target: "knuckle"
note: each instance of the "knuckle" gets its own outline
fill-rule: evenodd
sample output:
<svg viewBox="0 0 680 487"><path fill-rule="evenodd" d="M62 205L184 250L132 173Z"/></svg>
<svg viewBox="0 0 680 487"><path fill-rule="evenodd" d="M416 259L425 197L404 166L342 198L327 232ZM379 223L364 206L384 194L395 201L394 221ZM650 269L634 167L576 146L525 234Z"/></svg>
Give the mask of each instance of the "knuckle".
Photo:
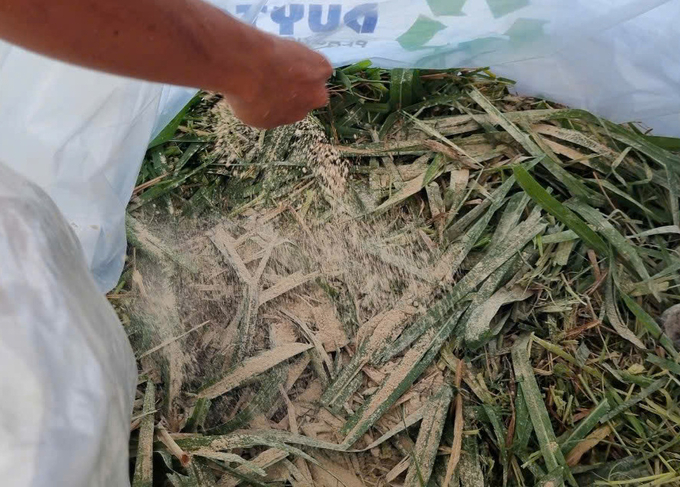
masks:
<svg viewBox="0 0 680 487"><path fill-rule="evenodd" d="M324 106L328 103L329 99L329 97L328 93L325 88L324 88L317 93L314 100L315 102L315 108L318 107Z"/></svg>
<svg viewBox="0 0 680 487"><path fill-rule="evenodd" d="M325 79L331 76L333 72L333 68L327 58L321 54L315 51L315 53L317 60L317 67L316 72Z"/></svg>

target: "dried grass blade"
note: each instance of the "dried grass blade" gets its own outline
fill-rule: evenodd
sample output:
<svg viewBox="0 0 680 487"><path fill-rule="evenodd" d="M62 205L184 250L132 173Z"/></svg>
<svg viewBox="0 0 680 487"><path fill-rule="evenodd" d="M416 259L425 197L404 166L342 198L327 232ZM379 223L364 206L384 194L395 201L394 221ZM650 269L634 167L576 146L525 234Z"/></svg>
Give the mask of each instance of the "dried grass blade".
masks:
<svg viewBox="0 0 680 487"><path fill-rule="evenodd" d="M406 114L412 123L426 134L439 140L451 148L458 153L466 157L470 161L461 161L467 166L473 169L478 169L481 167L478 161L464 150L449 139L445 137L432 127L419 120L410 114Z"/></svg>
<svg viewBox="0 0 680 487"><path fill-rule="evenodd" d="M239 386L244 384L258 375L272 368L282 362L312 348L310 344L295 343L283 345L274 349L266 351L256 356L250 358L233 368L221 379L215 383L202 388L197 395L198 399L203 398L212 399L222 395Z"/></svg>
<svg viewBox="0 0 680 487"><path fill-rule="evenodd" d="M232 266L243 282L250 286L253 282L253 277L241 258L238 253L236 247L236 240L230 234L223 225L217 225L212 231L209 237L212 242L218 250Z"/></svg>
<svg viewBox="0 0 680 487"><path fill-rule="evenodd" d="M378 214L403 201L417 193L421 190L431 181L440 175L444 169L444 161L442 157L435 157L430 166L419 176L409 181L399 190L374 210L374 213Z"/></svg>
<svg viewBox="0 0 680 487"><path fill-rule="evenodd" d="M209 237L211 241L226 260L234 269L243 283L243 296L240 310L235 318L238 331L236 338L235 350L231 358L233 364L237 364L250 354L254 331L254 323L257 317L259 298L259 287L237 251L236 241L227 230L224 225L217 225L212 231Z"/></svg>
<svg viewBox="0 0 680 487"><path fill-rule="evenodd" d="M583 439L588 435L597 424L601 418L610 412L611 408L607 399L605 398L583 419L578 424L562 443L560 448L564 455L568 455L571 450Z"/></svg>
<svg viewBox="0 0 680 487"><path fill-rule="evenodd" d="M451 388L447 385L442 385L438 391L433 395L426 408L417 439L413 458L404 483L404 487L417 487L428 484L433 469L452 395Z"/></svg>
<svg viewBox="0 0 680 487"><path fill-rule="evenodd" d="M321 466L311 465L311 472L315 487L320 486L355 487L367 487L360 477L362 475L361 471L356 472L344 465L333 461L324 455L318 455L317 458Z"/></svg>
<svg viewBox="0 0 680 487"><path fill-rule="evenodd" d="M288 457L288 453L284 451L272 448L261 453L249 462L253 466L262 469L268 468ZM218 487L236 487L243 481L229 474L225 474L218 483ZM243 465L236 468L236 471L243 474L247 474L251 470L249 466Z"/></svg>
<svg viewBox="0 0 680 487"><path fill-rule="evenodd" d="M186 467L191 461L191 457L178 446L174 440L169 434L165 427L159 424L156 429L157 435L159 440L163 443L170 453L178 459L183 467Z"/></svg>
<svg viewBox="0 0 680 487"><path fill-rule="evenodd" d="M488 100L478 89L473 87L469 92L469 96L483 109L489 114L490 120L494 125L499 125L517 141L532 156L537 157L545 155L538 145L532 141L528 134L524 133L515 125Z"/></svg>
<svg viewBox="0 0 680 487"><path fill-rule="evenodd" d="M591 204L600 207L606 205L606 199L599 193L589 188L577 177L562 167L558 158L544 142L540 135L533 132L529 129L538 145L548 156L541 158L541 163L552 175L554 179L564 185L574 197L582 198Z"/></svg>
<svg viewBox="0 0 680 487"><path fill-rule="evenodd" d="M454 419L454 428L451 452L447 466L445 477L443 485L448 486L450 483L459 461L460 460L463 436L464 417L463 416L463 398L460 389L462 382L464 364L463 360L458 360L455 378L455 385L457 392L455 400Z"/></svg>
<svg viewBox="0 0 680 487"><path fill-rule="evenodd" d="M498 119L487 115L483 115L475 114L474 116L470 115L459 115L437 119L433 121L425 121L425 123L431 123L441 134L449 136L478 130L482 124L497 124ZM509 112L504 112L503 114L510 122L517 123L534 124L540 121L561 118L568 111L563 109L542 109L538 110L533 110Z"/></svg>
<svg viewBox="0 0 680 487"><path fill-rule="evenodd" d="M140 426L138 448L132 487L151 487L153 483L153 450L154 428L155 421L153 412L155 409L155 386L153 382L149 380L147 384L144 398L143 411L144 416Z"/></svg>
<svg viewBox="0 0 680 487"><path fill-rule="evenodd" d="M407 456L403 458L400 462L387 473L384 480L390 484L393 482L405 471L409 468L411 462L411 458Z"/></svg>
<svg viewBox="0 0 680 487"><path fill-rule="evenodd" d="M126 228L126 235L130 244L139 249L143 249L154 259L161 262L167 259L173 262L177 265L193 274L198 273L198 266L186 256L173 249L153 234L138 220L127 213L125 222Z"/></svg>
<svg viewBox="0 0 680 487"><path fill-rule="evenodd" d="M259 307L266 303L320 276L321 272L313 272L308 274L304 274L301 272L297 272L282 279L272 286L265 290L262 290L259 294Z"/></svg>
<svg viewBox="0 0 680 487"><path fill-rule="evenodd" d="M413 425L422 420L425 412L426 406L423 406L415 412L411 414L398 423L398 424L366 447L359 450L348 450L348 452L362 452L371 450Z"/></svg>
<svg viewBox="0 0 680 487"><path fill-rule="evenodd" d="M301 320L296 316L284 309L281 309L281 312L299 326L304 334L314 347L316 352L323 363L325 363L328 369L328 373L332 374L334 370L333 363L330 357L326 351L320 338L309 328L305 322Z"/></svg>
<svg viewBox="0 0 680 487"><path fill-rule="evenodd" d="M202 323L179 335L175 337L170 338L164 341L158 345L144 352L137 357L136 357L138 361L145 357L177 341L208 324L212 322L206 321Z"/></svg>
<svg viewBox="0 0 680 487"><path fill-rule="evenodd" d="M609 278L608 276L605 293L605 309L607 318L612 326L621 337L629 341L637 347L641 349L646 349L644 343L621 321L616 304L614 293L613 277L610 272Z"/></svg>
<svg viewBox="0 0 680 487"><path fill-rule="evenodd" d="M567 465L571 467L578 465L582 456L596 446L601 441L611 434L613 432L613 428L609 425L605 425L592 432L588 437L578 443L569 453L566 458Z"/></svg>
<svg viewBox="0 0 680 487"><path fill-rule="evenodd" d="M617 158L617 154L613 150L606 146L589 137L583 133L576 130L572 130L545 124L540 124L532 127L537 133L554 137L574 144L588 149L599 155L605 156L613 160Z"/></svg>
<svg viewBox="0 0 680 487"><path fill-rule="evenodd" d="M433 218L437 217L445 211L444 204L440 188L437 182L432 182L425 187L430 209L431 214Z"/></svg>

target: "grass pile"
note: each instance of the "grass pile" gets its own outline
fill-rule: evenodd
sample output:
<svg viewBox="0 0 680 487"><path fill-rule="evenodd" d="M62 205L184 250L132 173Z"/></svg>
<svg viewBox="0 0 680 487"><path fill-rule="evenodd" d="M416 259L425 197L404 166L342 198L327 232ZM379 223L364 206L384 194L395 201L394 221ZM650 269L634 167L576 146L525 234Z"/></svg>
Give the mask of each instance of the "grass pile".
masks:
<svg viewBox="0 0 680 487"><path fill-rule="evenodd" d="M617 125L583 111L509 93L512 83L483 70L420 71L376 69L362 62L335 72L330 106L297 124L262 133L239 124L219 97L204 94L151 145L130 210L128 226L131 248L126 271L111 299L119 311L140 360L141 377L132 427L133 486L315 485L320 486L674 485L680 482L680 357L659 316L678 302L680 222L677 140L647 135L635 124Z"/></svg>

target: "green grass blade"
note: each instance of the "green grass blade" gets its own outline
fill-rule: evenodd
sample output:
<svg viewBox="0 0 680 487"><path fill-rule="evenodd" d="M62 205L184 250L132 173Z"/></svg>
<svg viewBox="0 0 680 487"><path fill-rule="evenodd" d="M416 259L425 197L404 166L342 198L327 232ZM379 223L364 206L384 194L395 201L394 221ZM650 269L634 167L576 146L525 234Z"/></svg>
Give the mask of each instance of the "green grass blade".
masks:
<svg viewBox="0 0 680 487"><path fill-rule="evenodd" d="M680 151L680 138L677 138L658 136L647 135L643 137L649 142L657 146L666 150L675 152Z"/></svg>
<svg viewBox="0 0 680 487"><path fill-rule="evenodd" d="M484 215L479 218L466 233L461 236L459 240L453 243L451 251L455 256L451 266L450 275L456 272L460 265L470 252L483 234L497 210L505 203L504 198L511 186L509 183L500 194L494 193L494 201Z"/></svg>
<svg viewBox="0 0 680 487"><path fill-rule="evenodd" d="M666 376L665 378L658 379L635 396L628 400L620 404L608 413L598 420L602 424L615 418L620 414L628 410L635 405L659 390L667 384L669 380Z"/></svg>
<svg viewBox="0 0 680 487"><path fill-rule="evenodd" d="M680 376L680 364L670 360L662 358L656 355L648 354L646 360L646 361L655 365L661 368L669 371L679 376Z"/></svg>
<svg viewBox="0 0 680 487"><path fill-rule="evenodd" d="M577 212L581 216L609 241L616 251L624 260L637 274L640 279L649 279L649 274L635 247L597 210L578 200L572 199L565 203L566 207Z"/></svg>
<svg viewBox="0 0 680 487"><path fill-rule="evenodd" d="M528 445L533 431L533 427L526 402L522 390L522 384L518 381L515 403L516 417L515 430L515 434L512 446L512 450L516 453L524 452L528 449Z"/></svg>
<svg viewBox="0 0 680 487"><path fill-rule="evenodd" d="M224 423L208 430L209 434L214 435L221 435L228 434L234 431L245 428L259 415L265 414L274 406L281 401L280 386L284 384L289 370L288 365L284 363L265 373L259 382L259 389L253 398L229 420Z"/></svg>
<svg viewBox="0 0 680 487"><path fill-rule="evenodd" d="M545 404L532 368L528 348L531 342L531 335L525 334L516 341L512 348L512 361L516 376L521 388L546 466L549 472L562 468L565 475L572 485L577 485L566 465L566 460L558 445Z"/></svg>
<svg viewBox="0 0 680 487"><path fill-rule="evenodd" d="M179 126L191 108L201 101L201 95L199 92L191 99L169 123L161 131L149 144L147 149L151 149L167 142L173 138Z"/></svg>
<svg viewBox="0 0 680 487"><path fill-rule="evenodd" d="M414 70L398 68L392 70L390 82L390 103L394 109L399 110L412 104L413 94L413 86Z"/></svg>
<svg viewBox="0 0 680 487"><path fill-rule="evenodd" d="M589 246L603 256L608 254L608 248L605 242L592 230L588 226L585 222L551 195L530 175L528 171L521 166L514 166L513 171L518 183L532 199L537 204L564 224L573 231Z"/></svg>
<svg viewBox="0 0 680 487"><path fill-rule="evenodd" d="M491 122L495 125L499 125L508 133L531 155L535 157L546 156L540 148L534 141L532 141L529 135L522 131L515 125L482 94L476 87L469 92L469 96L483 109L488 113Z"/></svg>
<svg viewBox="0 0 680 487"><path fill-rule="evenodd" d="M641 307L630 297L619 289L619 292L624 302L630 311L634 314L637 319L647 330L669 353L675 360L680 359L680 355L676 350L671 340L663 331L656 321Z"/></svg>
<svg viewBox="0 0 680 487"><path fill-rule="evenodd" d="M216 451L227 451L236 449L249 448L257 446L269 446L299 456L316 463L317 462L306 454L302 455L297 451L290 451L290 445L298 445L318 449L342 452L348 450L345 446L281 430L244 430L225 435L200 435L190 436L182 435L174 440L183 449L190 452L205 449Z"/></svg>
<svg viewBox="0 0 680 487"><path fill-rule="evenodd" d="M669 195L670 209L674 226L680 226L680 208L679 204L680 198L680 189L678 186L678 172L679 168L674 165L667 165L666 170L668 179Z"/></svg>
<svg viewBox="0 0 680 487"><path fill-rule="evenodd" d="M436 329L430 329L408 350L377 390L347 422L341 431L347 435L343 443L348 448L352 445L397 401L432 362L439 352L442 346L452 333L464 311L464 309L455 312Z"/></svg>
<svg viewBox="0 0 680 487"><path fill-rule="evenodd" d="M582 419L574 429L561 443L560 449L565 456L582 440L590 433L600 420L603 417L610 412L611 408L609 403L606 398L601 402L583 419Z"/></svg>
<svg viewBox="0 0 680 487"><path fill-rule="evenodd" d="M484 258L469 271L454 287L448 295L437 302L429 309L426 315L408 327L389 349L381 353L379 357L379 363L382 364L411 345L415 340L432 327L441 322L454 306L483 282L497 269L517 254L537 235L545 231L546 225L540 222L540 214L535 217L531 217L517 227L508 235L503 244L489 249Z"/></svg>

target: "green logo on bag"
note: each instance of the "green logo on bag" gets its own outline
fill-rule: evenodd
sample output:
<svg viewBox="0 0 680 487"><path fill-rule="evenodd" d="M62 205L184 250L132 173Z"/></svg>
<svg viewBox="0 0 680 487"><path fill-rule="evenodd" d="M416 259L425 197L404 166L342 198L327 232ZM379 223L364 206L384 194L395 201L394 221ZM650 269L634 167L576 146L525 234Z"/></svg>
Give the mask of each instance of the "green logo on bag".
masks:
<svg viewBox="0 0 680 487"><path fill-rule="evenodd" d="M427 0L428 5L435 16L464 16L462 9L468 0ZM529 5L529 0L485 0L494 18L499 18Z"/></svg>
<svg viewBox="0 0 680 487"><path fill-rule="evenodd" d="M434 37L437 33L450 27L440 21L421 14L409 28L409 29L396 39L404 50L414 51L428 48L437 51L467 51L473 56L481 53L495 51L509 42L517 44L533 40L543 35L543 25L547 22L540 20L519 18L505 33L508 39L500 37L488 37L473 39L468 42L461 43L452 49L450 45L440 46L426 46ZM457 16L465 16L463 9L468 0L426 0L434 17ZM492 16L497 19L530 5L530 0L485 0Z"/></svg>
<svg viewBox="0 0 680 487"><path fill-rule="evenodd" d="M262 13L269 14L272 21L278 24L279 35L291 36L295 35L295 24L303 20L306 16L309 29L312 33L332 32L340 27L341 23L360 34L370 34L374 32L378 21L378 5L374 3L367 3L358 5L343 13L343 6L339 4L329 4L331 5L291 3L287 5L269 9L266 5L262 9ZM253 4L241 4L236 6L236 13L240 15L248 14ZM324 19L324 10L328 11Z"/></svg>

